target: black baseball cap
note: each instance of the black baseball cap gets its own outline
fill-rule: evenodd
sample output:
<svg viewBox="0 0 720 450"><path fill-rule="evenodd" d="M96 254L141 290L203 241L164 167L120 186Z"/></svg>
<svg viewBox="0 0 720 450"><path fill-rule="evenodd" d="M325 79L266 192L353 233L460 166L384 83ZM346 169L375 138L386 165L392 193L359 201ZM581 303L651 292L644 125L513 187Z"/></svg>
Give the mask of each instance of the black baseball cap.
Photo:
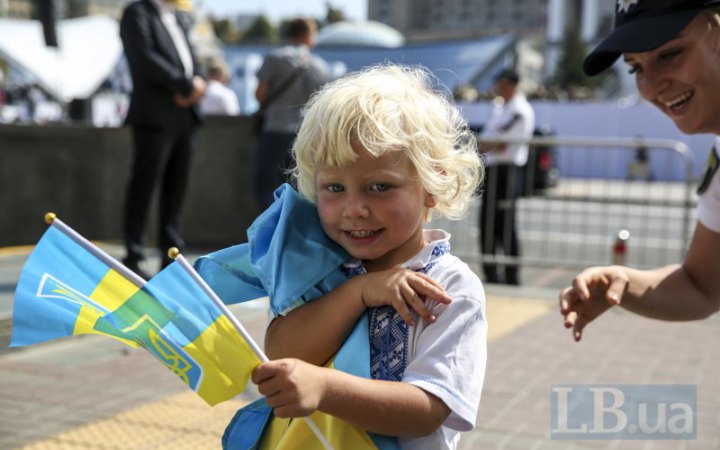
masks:
<svg viewBox="0 0 720 450"><path fill-rule="evenodd" d="M617 0L614 27L613 31L585 58L583 65L584 72L590 76L597 75L612 65L623 52L644 52L658 48L679 34L695 17L703 8L713 5L720 5L720 0Z"/></svg>
<svg viewBox="0 0 720 450"><path fill-rule="evenodd" d="M511 69L503 69L494 76L494 81L505 80L512 84L517 85L520 79L519 74L515 70Z"/></svg>

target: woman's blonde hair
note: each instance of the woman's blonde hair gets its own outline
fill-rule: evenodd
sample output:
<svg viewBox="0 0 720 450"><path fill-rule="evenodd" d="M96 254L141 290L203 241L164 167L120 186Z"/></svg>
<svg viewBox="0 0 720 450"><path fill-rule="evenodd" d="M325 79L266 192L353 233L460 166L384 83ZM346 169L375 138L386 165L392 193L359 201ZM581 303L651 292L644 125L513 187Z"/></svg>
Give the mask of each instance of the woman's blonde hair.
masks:
<svg viewBox="0 0 720 450"><path fill-rule="evenodd" d="M316 173L321 166L342 167L357 159L353 144L358 144L376 157L390 151L402 151L410 158L425 190L435 198L434 212L456 220L465 213L483 175L483 169L478 155L475 135L468 129L467 122L451 102L432 90L433 76L424 68L380 65L347 75L327 85L314 95L305 107L304 117L292 150L297 165L293 170L300 194L314 202L316 198Z"/></svg>

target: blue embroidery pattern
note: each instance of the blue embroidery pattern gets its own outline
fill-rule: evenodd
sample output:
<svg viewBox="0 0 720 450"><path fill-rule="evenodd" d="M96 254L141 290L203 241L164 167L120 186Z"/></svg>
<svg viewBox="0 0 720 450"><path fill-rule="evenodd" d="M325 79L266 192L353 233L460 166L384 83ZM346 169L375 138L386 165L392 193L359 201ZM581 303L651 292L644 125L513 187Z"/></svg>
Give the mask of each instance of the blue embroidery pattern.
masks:
<svg viewBox="0 0 720 450"><path fill-rule="evenodd" d="M375 308L371 308L369 312L370 358L371 378L390 381L400 381L407 365L407 354L409 331L408 326L392 306L383 306ZM426 273L438 263L438 258L451 250L448 241L442 241L435 244L430 261L418 271ZM366 273L364 266L360 262L354 261L343 265L340 269L348 278Z"/></svg>

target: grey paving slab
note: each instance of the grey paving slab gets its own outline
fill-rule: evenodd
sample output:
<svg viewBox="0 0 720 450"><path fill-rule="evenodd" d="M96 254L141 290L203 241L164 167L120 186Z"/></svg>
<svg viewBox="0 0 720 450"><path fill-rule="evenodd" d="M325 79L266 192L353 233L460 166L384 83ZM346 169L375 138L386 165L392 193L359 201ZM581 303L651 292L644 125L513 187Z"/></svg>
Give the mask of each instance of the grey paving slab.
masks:
<svg viewBox="0 0 720 450"><path fill-rule="evenodd" d="M636 449L680 449L703 450L720 449L720 402L717 395L720 389L720 314L700 322L670 323L640 318L621 310L611 310L602 318L589 326L582 343L574 343L569 334L561 325L559 314L551 313L490 344L486 379L476 429L462 438L460 446L462 450L489 449L580 449L603 448ZM593 384L598 383L621 384L697 384L697 407L698 435L696 441L592 440L567 441L550 439L550 393L552 384Z"/></svg>

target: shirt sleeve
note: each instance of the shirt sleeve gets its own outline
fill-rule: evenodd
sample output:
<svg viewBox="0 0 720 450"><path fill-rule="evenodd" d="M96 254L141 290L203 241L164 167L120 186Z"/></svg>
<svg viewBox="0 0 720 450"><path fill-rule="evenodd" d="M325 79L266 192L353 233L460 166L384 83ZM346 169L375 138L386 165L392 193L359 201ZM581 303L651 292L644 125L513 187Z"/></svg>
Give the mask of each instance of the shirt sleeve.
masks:
<svg viewBox="0 0 720 450"><path fill-rule="evenodd" d="M263 62L260 67L256 73L257 78L262 81L269 82L274 81L270 79L275 76L275 73L277 73L280 62L279 57L271 53L264 56Z"/></svg>
<svg viewBox="0 0 720 450"><path fill-rule="evenodd" d="M468 431L474 428L484 379L487 354L487 324L485 316L485 297L479 280L475 277L476 283L466 283L461 295L455 295L446 287L453 299L450 305L435 304L429 306L438 319L433 323L428 325L423 322L418 324L414 341L414 356L404 372L403 381L414 385L440 398L450 409L451 413L444 423L446 427L460 431ZM469 284L477 289L467 288Z"/></svg>
<svg viewBox="0 0 720 450"><path fill-rule="evenodd" d="M713 231L720 233L720 178L718 174L720 171L719 169L712 177L709 188L702 194L699 201L697 213L698 220L706 227Z"/></svg>

